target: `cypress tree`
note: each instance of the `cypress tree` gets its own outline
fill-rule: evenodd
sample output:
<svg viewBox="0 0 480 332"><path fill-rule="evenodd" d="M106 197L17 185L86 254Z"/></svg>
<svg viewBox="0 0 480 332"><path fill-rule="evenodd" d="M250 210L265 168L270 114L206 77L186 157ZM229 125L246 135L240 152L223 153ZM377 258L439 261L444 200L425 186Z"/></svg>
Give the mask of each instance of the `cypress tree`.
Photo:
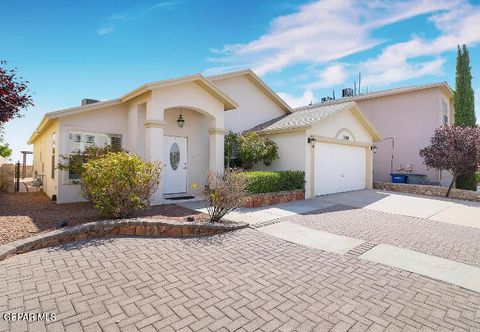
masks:
<svg viewBox="0 0 480 332"><path fill-rule="evenodd" d="M476 125L476 119L474 105L474 91L472 87L472 79L469 52L465 44L462 47L458 46L457 53L456 76L456 83L454 95L454 105L455 119L454 124L460 126L467 126L472 127ZM477 183L475 173L464 176L458 177L456 183L456 187L460 189L477 190Z"/></svg>

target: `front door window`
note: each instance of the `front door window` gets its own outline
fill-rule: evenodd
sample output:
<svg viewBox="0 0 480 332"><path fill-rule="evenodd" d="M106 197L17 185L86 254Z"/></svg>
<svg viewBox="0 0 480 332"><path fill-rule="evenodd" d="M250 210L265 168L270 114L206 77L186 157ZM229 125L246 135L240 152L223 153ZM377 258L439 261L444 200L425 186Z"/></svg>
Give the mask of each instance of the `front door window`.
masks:
<svg viewBox="0 0 480 332"><path fill-rule="evenodd" d="M179 147L177 143L172 143L169 156L171 168L174 170L177 170L180 160L180 151Z"/></svg>

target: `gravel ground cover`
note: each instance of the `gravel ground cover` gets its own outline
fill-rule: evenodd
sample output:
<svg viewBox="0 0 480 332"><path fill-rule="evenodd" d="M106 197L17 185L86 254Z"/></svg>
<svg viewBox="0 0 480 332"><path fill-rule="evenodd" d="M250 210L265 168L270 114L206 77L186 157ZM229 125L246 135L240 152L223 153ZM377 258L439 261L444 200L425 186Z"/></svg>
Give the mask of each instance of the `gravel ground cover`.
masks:
<svg viewBox="0 0 480 332"><path fill-rule="evenodd" d="M60 225L63 221L67 221L69 226L95 221L102 220L95 210L87 203L54 204L43 192L34 192L32 193L0 194L0 244L4 244L9 242L28 237L41 232L53 230L60 227ZM156 219L171 219L181 221L185 221L188 216L193 216L196 222L204 222L208 221L208 215L173 204L167 204L150 207L136 216Z"/></svg>

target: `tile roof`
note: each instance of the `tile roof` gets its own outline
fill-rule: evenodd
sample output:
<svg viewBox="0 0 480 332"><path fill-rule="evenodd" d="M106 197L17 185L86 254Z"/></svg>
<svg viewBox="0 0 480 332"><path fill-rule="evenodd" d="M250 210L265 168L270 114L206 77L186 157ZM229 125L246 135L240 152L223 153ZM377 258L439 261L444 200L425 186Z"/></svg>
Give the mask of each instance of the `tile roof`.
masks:
<svg viewBox="0 0 480 332"><path fill-rule="evenodd" d="M302 110L297 111L291 114L280 117L261 124L251 129L254 131L264 131L264 132L288 129L300 128L307 127L324 119L333 114L355 106L355 102L347 102L343 103L339 103L331 105L319 105Z"/></svg>

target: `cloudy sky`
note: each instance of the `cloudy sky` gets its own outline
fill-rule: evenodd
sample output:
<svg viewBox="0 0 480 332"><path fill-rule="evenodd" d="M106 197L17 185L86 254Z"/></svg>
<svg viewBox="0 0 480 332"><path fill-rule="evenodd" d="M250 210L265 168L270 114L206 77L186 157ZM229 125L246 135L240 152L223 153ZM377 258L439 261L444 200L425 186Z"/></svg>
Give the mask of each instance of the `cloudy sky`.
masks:
<svg viewBox="0 0 480 332"><path fill-rule="evenodd" d="M124 0L86 1L0 1L2 11L0 57L29 81L36 105L25 113L24 117L13 121L6 126L6 139L16 151L32 148L25 143L46 112L79 105L81 98L109 99L116 97L146 82L199 72L207 75L249 67L257 73L292 106L301 106L336 92L339 97L342 87L353 87L353 82L362 72L362 92L429 82L446 81L454 88L456 44L466 43L470 48L475 90L478 97L476 105L480 110L480 52L477 46L480 41L480 1L453 0L393 1L383 0L361 1L336 0L312 1L266 0L259 1L169 0L130 1Z"/></svg>

